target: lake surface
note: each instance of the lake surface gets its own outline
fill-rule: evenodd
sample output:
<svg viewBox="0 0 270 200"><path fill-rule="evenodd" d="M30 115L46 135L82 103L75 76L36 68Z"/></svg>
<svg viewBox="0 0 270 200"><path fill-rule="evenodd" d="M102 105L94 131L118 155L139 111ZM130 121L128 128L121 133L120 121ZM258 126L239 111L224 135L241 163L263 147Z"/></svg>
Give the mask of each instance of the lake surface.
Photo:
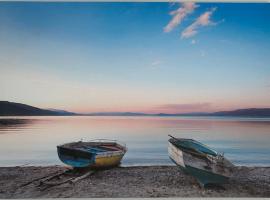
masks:
<svg viewBox="0 0 270 200"><path fill-rule="evenodd" d="M220 152L224 152L226 157L232 161L235 165L270 166L270 119L235 118L221 117L115 117L67 116L65 117L11 117L9 118L29 119L23 123L10 125L0 125L0 166L35 165L49 165L62 164L59 160L57 155L56 146L68 142L81 140L85 141L98 138L115 139L126 143L128 150L122 162L123 166L136 165L174 165L169 159L167 151L168 139L168 133L178 137L192 138L198 140ZM1 116L0 120L6 118Z"/></svg>

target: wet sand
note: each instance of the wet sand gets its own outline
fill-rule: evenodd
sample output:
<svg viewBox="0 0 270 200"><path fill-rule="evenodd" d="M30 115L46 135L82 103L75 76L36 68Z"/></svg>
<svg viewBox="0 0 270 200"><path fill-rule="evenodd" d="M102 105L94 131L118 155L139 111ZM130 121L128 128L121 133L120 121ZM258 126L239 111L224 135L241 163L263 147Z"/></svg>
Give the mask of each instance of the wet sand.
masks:
<svg viewBox="0 0 270 200"><path fill-rule="evenodd" d="M38 187L39 181L23 186L22 185L32 180L57 172L61 172L67 169L62 166L51 166L49 167L4 167L0 168L0 198L39 198L90 197L270 197L270 167L238 167L234 173L234 177L230 179L229 183L223 185L223 187L215 187L201 188L193 177L184 173L175 166L160 166L138 167L119 167L108 170L99 171L75 183L67 183L60 185L51 187L43 190Z"/></svg>

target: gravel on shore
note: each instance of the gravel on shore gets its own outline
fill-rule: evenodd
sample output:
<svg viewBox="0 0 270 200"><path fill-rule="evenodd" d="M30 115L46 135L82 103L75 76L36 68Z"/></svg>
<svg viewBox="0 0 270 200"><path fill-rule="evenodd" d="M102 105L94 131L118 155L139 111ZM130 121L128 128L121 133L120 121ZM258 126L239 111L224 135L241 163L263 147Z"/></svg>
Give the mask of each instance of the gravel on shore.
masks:
<svg viewBox="0 0 270 200"><path fill-rule="evenodd" d="M35 179L57 172L66 170L68 168L61 166L37 167L31 166L26 167L0 167L0 198L59 198L72 197L76 198L81 197L158 197L270 197L270 167L237 167L233 176L228 183L224 184L223 187L215 187L201 188L193 177L184 173L175 166L155 166L119 167L108 170L97 171L92 175L74 183L67 183L42 190L38 187L38 181L32 183L24 186L23 184Z"/></svg>

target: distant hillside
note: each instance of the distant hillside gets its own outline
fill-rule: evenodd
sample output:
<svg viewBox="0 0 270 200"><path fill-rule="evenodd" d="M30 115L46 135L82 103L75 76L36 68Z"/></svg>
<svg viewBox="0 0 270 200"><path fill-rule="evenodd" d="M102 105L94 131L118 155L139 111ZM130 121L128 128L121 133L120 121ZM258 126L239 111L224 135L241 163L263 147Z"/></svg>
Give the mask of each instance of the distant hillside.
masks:
<svg viewBox="0 0 270 200"><path fill-rule="evenodd" d="M0 101L0 116L54 116L67 115L71 115L75 113L70 113L68 112L63 114L62 112L53 111L44 109L42 109L24 104L11 102L5 101Z"/></svg>
<svg viewBox="0 0 270 200"><path fill-rule="evenodd" d="M217 116L240 117L270 117L270 108L249 108L245 109L240 109L229 111L222 111L210 113L202 113L204 112L196 113L192 113L174 114L169 114L161 113L157 115L160 116Z"/></svg>
<svg viewBox="0 0 270 200"><path fill-rule="evenodd" d="M246 109L240 109L229 111L221 111L209 113L197 112L199 113L191 113L175 114L171 114L161 113L156 115L161 116L217 116L240 117L270 117L270 108L248 108Z"/></svg>
<svg viewBox="0 0 270 200"><path fill-rule="evenodd" d="M93 116L155 116L155 114L140 113L126 112L98 112L96 113L90 113L84 114L82 115Z"/></svg>
<svg viewBox="0 0 270 200"><path fill-rule="evenodd" d="M42 109L35 107L19 103L15 103L6 101L0 101L0 116L68 116L72 115L93 116L158 116L162 117L179 116L217 116L240 117L270 117L270 108L253 108L241 109L230 111L222 111L211 113L180 113L170 114L166 113L152 114L146 113L124 112L102 112L82 114L74 113L62 110L54 109Z"/></svg>
<svg viewBox="0 0 270 200"><path fill-rule="evenodd" d="M224 111L209 113L198 112L196 113L175 113L171 114L165 113L152 114L144 113L122 112L110 112L90 113L84 115L91 116L158 116L162 117L185 116L219 116L238 117L270 117L270 108L249 108L247 109L242 109L230 111Z"/></svg>
<svg viewBox="0 0 270 200"><path fill-rule="evenodd" d="M247 117L270 117L270 108L250 108L246 109L240 109L232 111L223 111L212 113L208 114L210 115L215 116L230 116Z"/></svg>
<svg viewBox="0 0 270 200"><path fill-rule="evenodd" d="M191 113L175 113L171 114L165 113L152 114L144 113L122 112L110 112L90 113L84 115L91 116L158 116L162 117L185 116L219 116L238 117L270 117L270 108L249 108L247 109L241 109L230 111L222 111L210 113L197 112Z"/></svg>
<svg viewBox="0 0 270 200"><path fill-rule="evenodd" d="M59 113L61 115L76 115L76 113L71 112L63 110L57 109L47 109L47 110Z"/></svg>

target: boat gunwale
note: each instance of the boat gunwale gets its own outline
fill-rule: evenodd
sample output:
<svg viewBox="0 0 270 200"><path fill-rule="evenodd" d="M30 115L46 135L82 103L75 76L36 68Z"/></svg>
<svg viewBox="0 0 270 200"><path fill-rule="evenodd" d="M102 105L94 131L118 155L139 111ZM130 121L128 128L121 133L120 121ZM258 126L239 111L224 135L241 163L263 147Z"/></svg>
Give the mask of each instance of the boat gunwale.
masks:
<svg viewBox="0 0 270 200"><path fill-rule="evenodd" d="M127 147L120 144L115 140L97 139L93 140L87 141L82 141L66 143L61 145L58 145L57 148L63 148L71 150L79 151L91 154L93 154L106 157L106 156L123 155L127 152ZM91 152L83 148L80 144L86 144L86 146L93 147L97 147L103 145L111 145L117 148L117 150L115 150L104 147L104 151L102 152ZM124 142L123 144L125 145ZM102 150L102 147L101 148Z"/></svg>
<svg viewBox="0 0 270 200"><path fill-rule="evenodd" d="M215 155L209 154L211 153L203 152L202 151L195 149L197 148L189 147L185 147L180 144L179 145L180 147L177 146L177 148L189 150L192 150L187 152L189 152L193 151L194 153L199 155L200 153L202 157L210 156L213 157L221 156L221 154L220 153L216 151L204 144L196 140L187 138L170 138L168 141L173 144L171 141L175 140L176 142L177 140L181 142L182 141L190 141L203 147L215 153Z"/></svg>

